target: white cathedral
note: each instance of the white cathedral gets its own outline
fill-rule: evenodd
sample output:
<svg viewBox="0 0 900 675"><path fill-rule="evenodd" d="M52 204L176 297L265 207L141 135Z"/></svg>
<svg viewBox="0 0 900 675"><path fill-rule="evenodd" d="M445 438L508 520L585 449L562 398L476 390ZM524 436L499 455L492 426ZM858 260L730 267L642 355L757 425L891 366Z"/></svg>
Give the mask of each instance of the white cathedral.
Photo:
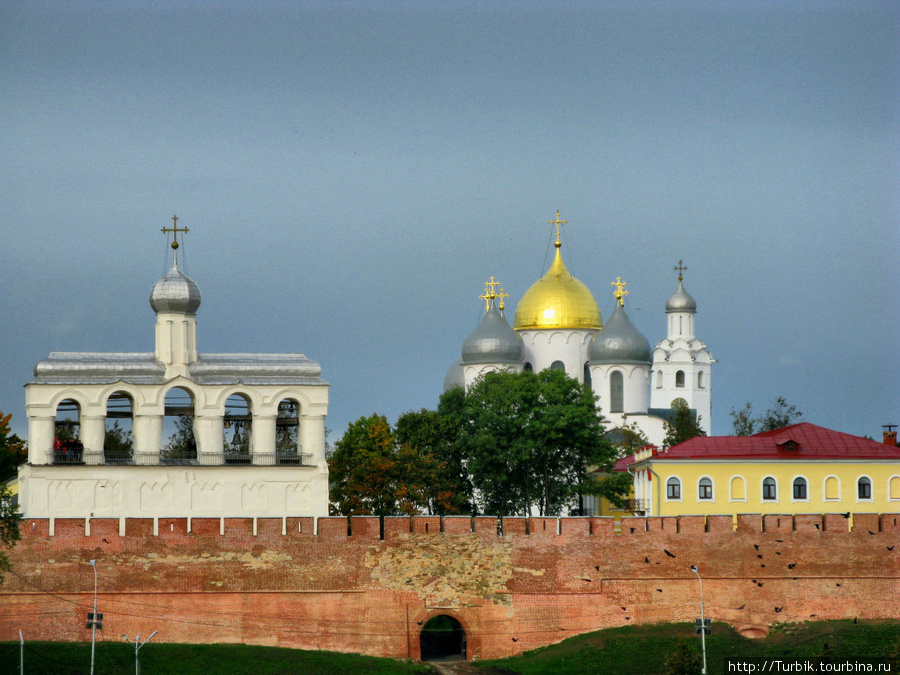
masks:
<svg viewBox="0 0 900 675"><path fill-rule="evenodd" d="M521 371L563 368L569 376L589 385L595 393L608 430L636 427L651 443L660 447L666 434L664 425L675 403L682 403L692 410L702 429L710 435L711 369L714 360L707 346L695 336L694 318L698 304L683 287L683 267L679 260L677 289L666 302L667 334L652 350L648 339L635 327L626 313L624 284L619 278L615 283L616 307L604 325L598 305L591 291L568 271L562 259L559 226L567 222L557 215L550 223L556 225L555 257L546 274L529 288L518 304L512 327L504 316L503 291L495 294L493 277L482 297L487 307L480 325L463 342L460 359L449 368L444 383L444 391L457 386L469 387L483 373L500 370Z"/></svg>
<svg viewBox="0 0 900 675"><path fill-rule="evenodd" d="M33 380L26 385L26 411L29 428L29 457L19 474L20 504L24 516L31 518L120 518L120 530L128 517L275 517L328 515L328 470L325 455L325 420L328 403L328 384L321 377L320 365L301 354L207 354L198 352L196 315L202 301L199 286L178 267L178 234L188 231L173 218L173 227L162 230L172 234L173 266L151 289L149 302L156 316L154 353L84 353L54 352L35 366ZM110 444L111 421L130 433L133 442L124 449ZM168 423L181 419L182 443L167 443L163 433Z"/></svg>

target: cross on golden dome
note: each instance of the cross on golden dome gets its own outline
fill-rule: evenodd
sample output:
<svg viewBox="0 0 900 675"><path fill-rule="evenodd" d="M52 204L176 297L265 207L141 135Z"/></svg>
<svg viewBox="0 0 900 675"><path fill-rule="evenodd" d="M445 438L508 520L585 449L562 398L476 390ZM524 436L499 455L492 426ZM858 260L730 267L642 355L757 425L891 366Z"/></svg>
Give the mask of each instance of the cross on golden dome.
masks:
<svg viewBox="0 0 900 675"><path fill-rule="evenodd" d="M623 290L627 283L621 281L621 277L617 277L616 281L611 283L611 285L616 287L617 291L614 291L614 296L618 301L621 306L624 306L624 296L629 294L628 290Z"/></svg>
<svg viewBox="0 0 900 675"><path fill-rule="evenodd" d="M177 238L178 232L186 233L190 231L187 227L179 228L177 225L178 218L177 215L173 215L172 219L173 221L173 228L162 228L160 232L167 233L171 232L174 234L173 239L171 246L173 250L177 250L179 248L179 244Z"/></svg>
<svg viewBox="0 0 900 675"><path fill-rule="evenodd" d="M560 219L560 214L559 210L557 210L555 219L547 222L550 224L556 224L556 238L555 245L557 249L561 246L560 235L560 225L567 224L567 220Z"/></svg>
<svg viewBox="0 0 900 675"><path fill-rule="evenodd" d="M687 271L687 267L683 265L683 261L680 259L677 266L673 268L676 272L677 270L679 274L678 279L680 283L683 279L683 271Z"/></svg>

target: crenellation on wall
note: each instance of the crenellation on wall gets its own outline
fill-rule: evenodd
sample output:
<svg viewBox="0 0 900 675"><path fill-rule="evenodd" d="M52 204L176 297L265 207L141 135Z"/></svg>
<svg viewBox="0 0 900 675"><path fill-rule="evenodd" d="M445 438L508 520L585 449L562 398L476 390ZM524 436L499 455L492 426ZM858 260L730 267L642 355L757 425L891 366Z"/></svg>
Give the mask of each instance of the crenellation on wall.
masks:
<svg viewBox="0 0 900 675"><path fill-rule="evenodd" d="M883 532L896 534L900 533L900 514L881 514L879 523L880 525L879 531ZM873 514L863 514L868 516Z"/></svg>
<svg viewBox="0 0 900 675"><path fill-rule="evenodd" d="M565 537L578 536L589 536L591 533L591 518L587 517L565 517L559 519L560 534Z"/></svg>
<svg viewBox="0 0 900 675"><path fill-rule="evenodd" d="M822 515L822 527L823 531L831 533L844 533L851 531L851 520L849 516L844 514L839 514L830 513Z"/></svg>
<svg viewBox="0 0 900 675"><path fill-rule="evenodd" d="M733 515L712 515L707 517L706 522L706 533L713 535L719 535L727 533L734 533L736 520Z"/></svg>
<svg viewBox="0 0 900 675"><path fill-rule="evenodd" d="M740 534L751 534L762 533L762 518L761 514L737 514L737 526L735 531Z"/></svg>
<svg viewBox="0 0 900 675"><path fill-rule="evenodd" d="M649 531L649 519L645 517L626 517L621 519L620 530L621 534L643 534Z"/></svg>
<svg viewBox="0 0 900 675"><path fill-rule="evenodd" d="M350 533L352 538L369 540L374 539L381 539L381 524L379 516L350 516Z"/></svg>
<svg viewBox="0 0 900 675"><path fill-rule="evenodd" d="M442 532L453 534L467 534L472 532L472 521L471 516L444 516L442 519Z"/></svg>
<svg viewBox="0 0 900 675"><path fill-rule="evenodd" d="M416 534L437 534L441 533L441 518L438 516L412 516L412 532Z"/></svg>
<svg viewBox="0 0 900 675"><path fill-rule="evenodd" d="M792 514L765 514L763 517L763 532L775 532L784 534L794 532L794 518Z"/></svg>
<svg viewBox="0 0 900 675"><path fill-rule="evenodd" d="M344 540L348 538L349 534L349 519L345 516L340 517L321 517L316 520L316 531L317 535L320 540Z"/></svg>
<svg viewBox="0 0 900 675"><path fill-rule="evenodd" d="M474 519L474 530L477 535L490 539L491 538L497 538L500 534L499 526L500 524L500 519L495 517L481 516L476 516Z"/></svg>
<svg viewBox="0 0 900 675"><path fill-rule="evenodd" d="M699 536L705 534L707 530L707 521L706 516L699 515L683 516L677 517L677 533L693 536Z"/></svg>
<svg viewBox="0 0 900 675"><path fill-rule="evenodd" d="M556 518L542 517L532 517L528 519L528 534L534 536L556 536L559 532L559 520Z"/></svg>
<svg viewBox="0 0 900 675"><path fill-rule="evenodd" d="M593 537L605 538L618 536L616 525L616 519L613 517L592 517L590 520L590 532Z"/></svg>
<svg viewBox="0 0 900 675"><path fill-rule="evenodd" d="M884 516L880 519L878 514L872 513L853 514L853 532L867 536L869 532L878 532L882 530L881 525L884 521Z"/></svg>
<svg viewBox="0 0 900 675"><path fill-rule="evenodd" d="M503 537L526 535L528 532L528 522L526 518L516 517L504 517L501 524Z"/></svg>
<svg viewBox="0 0 900 675"><path fill-rule="evenodd" d="M408 534L411 532L412 524L410 517L400 516L389 516L384 518L384 534L385 540L404 534Z"/></svg>
<svg viewBox="0 0 900 675"><path fill-rule="evenodd" d="M822 515L810 514L797 514L793 516L793 531L800 533L822 533L824 526L824 520Z"/></svg>

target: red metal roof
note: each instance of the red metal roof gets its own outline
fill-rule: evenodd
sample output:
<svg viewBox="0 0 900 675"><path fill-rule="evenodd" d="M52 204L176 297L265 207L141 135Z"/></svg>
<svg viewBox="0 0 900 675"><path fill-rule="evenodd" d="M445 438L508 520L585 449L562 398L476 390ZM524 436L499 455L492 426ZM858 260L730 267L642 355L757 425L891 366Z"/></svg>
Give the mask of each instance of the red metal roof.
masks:
<svg viewBox="0 0 900 675"><path fill-rule="evenodd" d="M802 423L746 437L729 436L696 437L658 453L655 459L701 459L705 458L732 459L760 458L771 459L900 459L900 448L872 440L836 431L808 423ZM791 441L794 449L788 449Z"/></svg>

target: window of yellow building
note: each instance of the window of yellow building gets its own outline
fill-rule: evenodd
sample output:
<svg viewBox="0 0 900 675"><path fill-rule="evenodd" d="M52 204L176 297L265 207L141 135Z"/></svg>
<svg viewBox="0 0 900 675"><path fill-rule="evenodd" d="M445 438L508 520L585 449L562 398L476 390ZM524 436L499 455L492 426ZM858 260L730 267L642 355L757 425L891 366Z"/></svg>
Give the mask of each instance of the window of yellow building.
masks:
<svg viewBox="0 0 900 675"><path fill-rule="evenodd" d="M895 476L890 477L892 478L889 481L889 499L892 501L900 501L900 476Z"/></svg>
<svg viewBox="0 0 900 675"><path fill-rule="evenodd" d="M734 476L730 482L730 501L746 501L746 483L743 477L739 476Z"/></svg>
<svg viewBox="0 0 900 675"><path fill-rule="evenodd" d="M769 476L764 479L762 483L762 501L777 501L777 482L773 477Z"/></svg>
<svg viewBox="0 0 900 675"><path fill-rule="evenodd" d="M792 501L809 502L808 493L808 484L807 479L801 476L795 478L792 484Z"/></svg>
<svg viewBox="0 0 900 675"><path fill-rule="evenodd" d="M702 477L698 483L698 499L709 501L713 500L713 485L712 480L708 477Z"/></svg>
<svg viewBox="0 0 900 675"><path fill-rule="evenodd" d="M872 488L872 482L870 477L866 476L863 476L858 479L857 486L857 501L865 501L869 502L873 501Z"/></svg>
<svg viewBox="0 0 900 675"><path fill-rule="evenodd" d="M839 479L835 476L827 476L824 482L824 497L826 501L840 501L840 484Z"/></svg>
<svg viewBox="0 0 900 675"><path fill-rule="evenodd" d="M667 480L666 487L666 491L667 501L681 501L681 481L676 477L672 477Z"/></svg>

